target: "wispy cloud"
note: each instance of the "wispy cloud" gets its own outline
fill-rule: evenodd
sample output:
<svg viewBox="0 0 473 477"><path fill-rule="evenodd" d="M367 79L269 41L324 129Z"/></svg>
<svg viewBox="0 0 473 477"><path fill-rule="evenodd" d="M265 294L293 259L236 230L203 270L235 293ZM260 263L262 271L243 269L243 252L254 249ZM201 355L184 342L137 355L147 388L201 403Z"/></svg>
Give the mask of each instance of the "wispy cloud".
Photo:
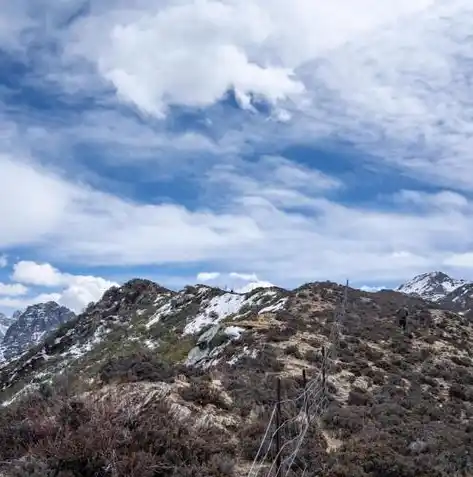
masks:
<svg viewBox="0 0 473 477"><path fill-rule="evenodd" d="M412 272L446 262L454 249L468 250L473 219L469 208L458 209L429 207L422 213L414 212L378 211L356 206L345 205L305 190L305 182L294 184L280 183L277 178L265 187L292 191L313 202L310 211L289 210L271 195L267 196L266 188L219 191L226 205L225 210L214 209L191 210L175 205L139 204L63 180L57 176L16 163L26 178L30 176L29 193L41 189L41 198L32 209L31 202L19 202L13 217L6 207L1 216L12 224L0 238L4 247L12 242L34 244L45 257L66 262L124 266L158 264L213 262L228 270L238 266L242 273L254 273L282 284L300 280L330 277L340 279L350 276L374 279L398 278ZM7 173L13 165L8 164L0 176L6 181L11 179ZM36 216L49 218L49 220L34 221ZM20 216L22 225L15 228ZM431 197L426 193L427 205ZM240 173L236 173L238 180L242 178ZM242 270L242 264L250 270ZM43 274L33 273L36 278Z"/></svg>

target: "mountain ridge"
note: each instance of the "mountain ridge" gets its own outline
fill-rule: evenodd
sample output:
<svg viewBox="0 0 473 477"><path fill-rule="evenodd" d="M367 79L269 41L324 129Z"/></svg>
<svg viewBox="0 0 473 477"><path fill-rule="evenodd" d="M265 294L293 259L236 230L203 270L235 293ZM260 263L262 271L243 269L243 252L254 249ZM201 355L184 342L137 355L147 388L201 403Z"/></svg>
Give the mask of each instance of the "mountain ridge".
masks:
<svg viewBox="0 0 473 477"><path fill-rule="evenodd" d="M80 476L85 463L94 475L115 476L143 475L151 477L159 466L163 476L246 477L262 444L266 452L271 446L264 438L275 405L277 382L281 386L284 458L291 456L309 409L313 418L288 476L295 477L306 468L305 476L378 477L395 468L396 477L462 477L473 470L467 455L473 441L473 331L471 321L432 302L391 290L370 293L330 282L307 283L295 289L261 288L242 295L199 284L175 292L148 280L134 279L119 287L113 287L83 313L65 323L37 345L0 368L0 423L6 437L0 436L0 472L5 462L18 472L4 476L29 475L24 469L31 466L39 476L61 471ZM323 414L317 393L310 391L312 401L304 405L303 369L310 389L317 376L325 375ZM397 324L396 311L400 304L407 304L413 313L406 334ZM273 459L262 459L260 477L269 473ZM10 444L20 439L29 450L28 454Z"/></svg>
<svg viewBox="0 0 473 477"><path fill-rule="evenodd" d="M409 295L419 296L425 299L436 303L443 308L459 313L469 318L473 318L473 282L461 279L455 279L442 272L436 271L418 275L407 282L399 286L396 290Z"/></svg>
<svg viewBox="0 0 473 477"><path fill-rule="evenodd" d="M436 302L441 300L458 288L469 283L465 280L452 278L443 272L439 271L434 271L421 274L397 287L396 290L406 294L416 294L425 299Z"/></svg>

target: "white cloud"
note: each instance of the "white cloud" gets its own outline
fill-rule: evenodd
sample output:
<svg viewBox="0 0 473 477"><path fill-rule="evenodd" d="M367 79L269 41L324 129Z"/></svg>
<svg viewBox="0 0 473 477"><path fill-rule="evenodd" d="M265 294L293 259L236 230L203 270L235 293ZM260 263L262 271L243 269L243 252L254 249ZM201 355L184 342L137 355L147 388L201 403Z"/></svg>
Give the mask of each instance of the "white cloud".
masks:
<svg viewBox="0 0 473 477"><path fill-rule="evenodd" d="M281 100L285 109L293 118L291 128L278 130L300 141L315 140L334 135L353 142L356 146L417 176L421 175L439 183L471 188L473 173L470 160L473 108L469 99L472 52L469 45L471 5L465 0L456 0L446 3L425 0L417 1L336 0L329 4L307 0L297 0L292 2L253 0L247 2L159 2L141 2L132 8L112 2L113 7L97 9L75 25L74 35L65 49L68 61L74 55L80 55L97 68L100 77L115 87L119 98L151 114L163 114L169 104L206 106L215 103L229 87L236 87L240 97L248 98L249 93L260 95L271 101ZM277 136L267 137L266 122L259 135L265 140L278 140ZM167 48L156 48L156 44L164 44Z"/></svg>
<svg viewBox="0 0 473 477"><path fill-rule="evenodd" d="M467 208L469 205L468 199L464 196L455 192L446 190L435 193L430 193L413 190L402 190L398 193L393 198L401 204L414 205L423 208L431 208L431 207L448 210L463 209Z"/></svg>
<svg viewBox="0 0 473 477"><path fill-rule="evenodd" d="M449 256L443 261L445 266L455 267L461 269L467 268L473 270L473 252L466 252L464 253L456 253Z"/></svg>
<svg viewBox="0 0 473 477"><path fill-rule="evenodd" d="M0 296L11 296L9 297L25 295L28 291L28 288L21 284L9 284L1 283L0 281Z"/></svg>
<svg viewBox="0 0 473 477"><path fill-rule="evenodd" d="M254 273L228 272L230 273L214 272L210 273L204 272L198 274L198 280L204 281L209 282L213 286L229 290L232 290L238 293L247 293L258 287L270 287L275 285L269 281L259 280L258 276ZM201 279L203 274L205 280Z"/></svg>
<svg viewBox="0 0 473 477"><path fill-rule="evenodd" d="M4 255L0 255L0 268L5 268L8 264L8 260L7 256L3 254Z"/></svg>
<svg viewBox="0 0 473 477"><path fill-rule="evenodd" d="M374 0L359 0L355 2L340 0L327 4L315 3L309 0L297 0L293 2L253 0L243 3L235 2L185 1L177 3L165 1L158 4L146 1L136 3L133 8L114 1L106 7L97 5L89 15L76 24L66 52L68 60L75 55L80 55L95 66L102 78L114 86L120 99L132 102L148 113L162 115L168 104L179 104L203 106L213 104L232 86L248 108L248 93L264 96L271 102L304 93L304 86L298 74L298 68L377 29L384 28L407 16L421 12L434 3L430 0L423 0L413 5L409 2L389 0L380 5ZM155 48L164 44L167 48Z"/></svg>
<svg viewBox="0 0 473 477"><path fill-rule="evenodd" d="M276 148L288 142L310 144L321 140L342 139L373 160L387 162L423 180L448 185L452 190L431 194L418 191L402 191L392 205L405 207L400 212L336 203L342 184L309 166L303 167L278 156L265 157L252 166L235 162L213 169L206 178L216 190L207 208L191 209L175 205L137 203L65 180L25 160L27 156L0 155L0 247L30 245L42 252L47 259L93 264L127 265L212 262L223 270L241 266L280 284L318 278L376 280L384 283L444 264L454 267L467 264L473 221L470 200L454 190L471 190L473 175L471 156L473 117L469 82L472 54L469 46L471 7L465 0L447 2L394 0L369 0L321 2L298 0L293 2L253 0L246 2L154 2L142 0L131 5L113 0L95 6L69 31L64 27L56 38L65 49L59 63L49 57L52 75L71 91L95 95L105 83L114 87L120 99L152 114L163 115L171 104L212 106L228 87L236 87L239 100L248 109L253 96L278 103L269 116L283 121L263 121L254 113L243 114L243 123L212 122L218 130L229 129L217 145L197 133L186 136L183 149L215 152L219 146L233 153L259 140ZM63 142L74 141L74 131L95 144L108 145L114 137L121 149L135 152L141 143L163 152L179 141L171 134L154 134L154 123L145 114L139 121L150 125L141 129L118 112L101 115L95 111L74 130L60 129ZM29 129L28 123L16 134L29 146L47 142L39 125ZM24 29L25 15L4 10L11 35ZM10 151L10 129L0 133Z"/></svg>
<svg viewBox="0 0 473 477"><path fill-rule="evenodd" d="M51 287L56 287L65 284L65 277L61 272L48 263L38 263L31 261L21 261L13 265L12 281L14 281L31 285L35 285Z"/></svg>
<svg viewBox="0 0 473 477"><path fill-rule="evenodd" d="M40 189L54 201L54 191L61 191L59 198L68 198L58 210L57 220L30 227L27 235L20 229L17 237L10 233L8 242L33 245L47 259L94 265L139 265L212 262L225 271L243 266L257 275L279 285L288 286L304 281L329 278L339 281L347 278L384 282L402 280L418 272L438 268L455 251L461 254L469 250L473 218L471 207L457 207L458 197L449 205L425 207L422 211L377 211L366 208L339 204L324 197L325 191L316 188L312 191L308 185L310 181L299 181L300 166L295 166L296 172L287 175L292 179L285 182L276 174L266 179L263 186L258 188L251 177L239 171L226 170L227 183L247 183L251 186L225 187L217 190L217 209L189 210L181 206L138 204L82 186L70 183L48 173L44 179L40 171L30 170L30 175L38 185L58 182L57 187ZM16 265L25 276L15 274L14 278L30 283L76 285L72 277L44 264L23 264ZM297 209L286 208L288 203L279 199L281 193L298 197L298 204L311 203L304 215ZM29 205L20 203L14 212L35 225ZM435 203L439 195L427 196L425 203ZM39 198L37 202L47 209L49 202ZM7 222L12 211L5 211L4 217ZM33 211L41 216L42 208Z"/></svg>
<svg viewBox="0 0 473 477"><path fill-rule="evenodd" d="M250 274L246 273L231 272L229 275L230 277L235 278L246 281L258 281L258 277L253 273Z"/></svg>
<svg viewBox="0 0 473 477"><path fill-rule="evenodd" d="M273 102L303 91L303 86L293 75L293 70L273 62L256 61L251 53L254 47L259 48L273 28L266 11L253 3L243 6L228 3L200 1L200 2L165 3L160 6L148 4L141 8L105 11L92 15L76 24L74 40L67 51L75 55L81 55L95 65L100 75L114 86L120 99L134 103L143 111L159 116L165 114L167 105L174 104L197 106L208 106L221 99L229 88L234 87L242 99L249 93L258 94ZM154 47L166 44L166 48Z"/></svg>
<svg viewBox="0 0 473 477"><path fill-rule="evenodd" d="M219 272L201 272L197 274L197 281L201 282L205 282L214 280L218 278L219 278L220 274Z"/></svg>
<svg viewBox="0 0 473 477"><path fill-rule="evenodd" d="M38 295L26 298L14 298L8 297L4 298L0 298L0 307L8 308L15 310L21 310L31 305L49 302L50 301L59 302L61 295L58 293L46 293L42 294L38 294Z"/></svg>
<svg viewBox="0 0 473 477"><path fill-rule="evenodd" d="M2 222L0 229L0 247L5 248L12 245L17 245L39 241L53 228L58 227L68 204L72 198L74 191L68 184L51 175L43 169L12 157L4 155L0 152L0 215Z"/></svg>
<svg viewBox="0 0 473 477"><path fill-rule="evenodd" d="M253 0L242 2L143 0L131 4L120 0L108 0L93 5L69 29L63 26L81 4L80 0L43 5L49 20L46 30L34 8L26 9L24 2L16 2L2 11L6 35L17 48L34 34L38 40L53 39L62 46L63 55L43 58L45 72L71 94L101 95L108 84L114 88L119 99L149 113L161 115L173 104L206 106L214 104L228 88L236 88L238 97L246 109L251 96L281 103L269 114L284 121L258 121L256 114L245 115L223 140L243 148L251 142L279 143L292 142L312 143L337 137L366 152L365 157L388 162L418 178L471 190L473 173L470 159L473 107L470 100L470 78L473 53L469 47L471 6L468 1L402 0L336 0L329 3L298 0L292 2ZM115 124L126 122L125 115L114 113L113 120L100 120L101 127L94 129L90 122L77 121L85 136L88 128L92 141L113 137L121 144L143 144L144 151L157 142L172 143L173 137L153 133L153 127L140 128L140 134L116 134ZM188 148L212 149L217 146L202 136L189 138ZM127 125L135 133L137 123ZM71 131L67 139L77 138ZM177 146L186 141L173 141Z"/></svg>
<svg viewBox="0 0 473 477"><path fill-rule="evenodd" d="M49 263L38 263L31 261L20 261L14 265L13 269L12 280L31 285L61 288L60 292L49 294L53 300L68 307L74 311L79 312L89 303L98 300L106 290L117 283L105 279L100 277L92 276L75 275L61 272ZM16 284L9 287L22 287L27 290L23 285ZM44 294L39 297L49 296ZM23 301L28 303L28 298ZM36 296L33 300L39 300Z"/></svg>
<svg viewBox="0 0 473 477"><path fill-rule="evenodd" d="M241 293L248 293L255 289L260 288L264 288L273 287L274 285L273 283L265 281L255 281L247 284L235 290L236 292Z"/></svg>
<svg viewBox="0 0 473 477"><path fill-rule="evenodd" d="M67 287L62 291L58 302L64 305L75 311L81 311L85 306L91 302L94 302L100 299L105 291L111 287L118 284L100 277L88 276L69 276Z"/></svg>
<svg viewBox="0 0 473 477"><path fill-rule="evenodd" d="M367 292L371 293L375 293L379 291L390 287L376 286L369 286L365 285L360 287L361 290Z"/></svg>

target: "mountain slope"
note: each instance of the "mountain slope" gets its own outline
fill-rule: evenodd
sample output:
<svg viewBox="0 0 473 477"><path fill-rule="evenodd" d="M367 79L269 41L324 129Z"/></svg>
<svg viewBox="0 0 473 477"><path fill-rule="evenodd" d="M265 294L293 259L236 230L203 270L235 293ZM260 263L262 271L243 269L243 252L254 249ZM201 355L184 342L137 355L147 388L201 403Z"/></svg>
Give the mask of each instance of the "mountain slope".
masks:
<svg viewBox="0 0 473 477"><path fill-rule="evenodd" d="M274 312L284 305L287 292L277 288L258 289L246 294L228 292L203 285L189 286L176 293L147 280L134 279L119 288L114 287L108 290L100 301L90 307L82 314L66 323L48 336L45 342L33 348L19 359L4 366L4 375L13 369L15 378L21 376L28 380L33 379L30 371L33 362L35 371L41 370L43 379L66 367L93 375L105 359L119 351L125 353L144 346L148 349L160 348L161 352L175 359L188 360L190 365L213 360L211 340L230 342L237 331L223 322L232 322L234 318L252 317L255 312ZM207 347L198 339L206 333L211 335ZM0 381L2 391L10 386Z"/></svg>
<svg viewBox="0 0 473 477"><path fill-rule="evenodd" d="M465 280L454 279L442 272L435 272L425 273L415 277L397 288L396 291L397 291L407 294L417 295L426 300L437 302L445 298L446 296L467 283Z"/></svg>
<svg viewBox="0 0 473 477"><path fill-rule="evenodd" d="M30 347L38 343L51 331L75 316L73 312L67 308L59 305L55 301L29 306L22 312L15 314L15 320L7 330L2 341L2 353L5 360L9 360L25 351Z"/></svg>
<svg viewBox="0 0 473 477"><path fill-rule="evenodd" d="M345 288L330 282L307 284L293 291L271 288L241 295L199 285L175 293L146 280L135 280L105 293L103 299L57 331L44 342L0 370L1 399L9 399L9 411L0 420L4 432L0 438L0 462L10 462L21 473L27 464L37 469L37 476L61 471L78 476L86 462L91 475L120 476L153 476L158 468L162 476L247 476L262 441L264 456L269 444L263 440L275 401L277 377L281 379L283 458L290 457L309 411L312 421L298 449L297 457L287 475L324 476L348 477L434 477L471 475L473 464L468 452L473 441L473 366L472 362L473 330L469 321L430 302L389 290L370 294L350 288L339 339L334 339L335 317ZM409 335L404 335L397 325L394 312L405 301L419 320L409 322ZM309 403L303 400L302 369L307 370ZM273 460L269 451L257 477L267 474ZM327 386L310 391L324 368ZM22 390L32 391L35 398L21 399ZM13 447L11 443L21 438L23 447ZM28 448L28 463L23 448Z"/></svg>
<svg viewBox="0 0 473 477"><path fill-rule="evenodd" d="M467 317L473 317L473 283L466 283L461 286L457 288L438 301L439 305L445 308L462 314Z"/></svg>
<svg viewBox="0 0 473 477"><path fill-rule="evenodd" d="M14 321L14 318L10 318L1 313L0 314L0 341L2 340L6 333L8 329Z"/></svg>

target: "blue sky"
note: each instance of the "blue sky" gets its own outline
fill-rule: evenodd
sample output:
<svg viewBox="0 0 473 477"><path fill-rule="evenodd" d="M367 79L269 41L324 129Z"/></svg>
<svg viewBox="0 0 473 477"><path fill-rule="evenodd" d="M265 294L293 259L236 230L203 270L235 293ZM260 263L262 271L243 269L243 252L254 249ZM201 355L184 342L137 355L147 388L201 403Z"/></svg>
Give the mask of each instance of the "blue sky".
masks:
<svg viewBox="0 0 473 477"><path fill-rule="evenodd" d="M416 274L439 269L458 277L473 279L473 216L471 206L473 129L471 7L467 1L333 0L330 4L305 0L281 1L140 0L133 3L117 0L90 3L79 0L56 2L18 0L1 9L0 30L0 309L7 312L50 298L79 310L111 285L141 275L173 288L200 281L237 288L257 279L288 287L315 280L351 281L354 286L394 286Z"/></svg>

